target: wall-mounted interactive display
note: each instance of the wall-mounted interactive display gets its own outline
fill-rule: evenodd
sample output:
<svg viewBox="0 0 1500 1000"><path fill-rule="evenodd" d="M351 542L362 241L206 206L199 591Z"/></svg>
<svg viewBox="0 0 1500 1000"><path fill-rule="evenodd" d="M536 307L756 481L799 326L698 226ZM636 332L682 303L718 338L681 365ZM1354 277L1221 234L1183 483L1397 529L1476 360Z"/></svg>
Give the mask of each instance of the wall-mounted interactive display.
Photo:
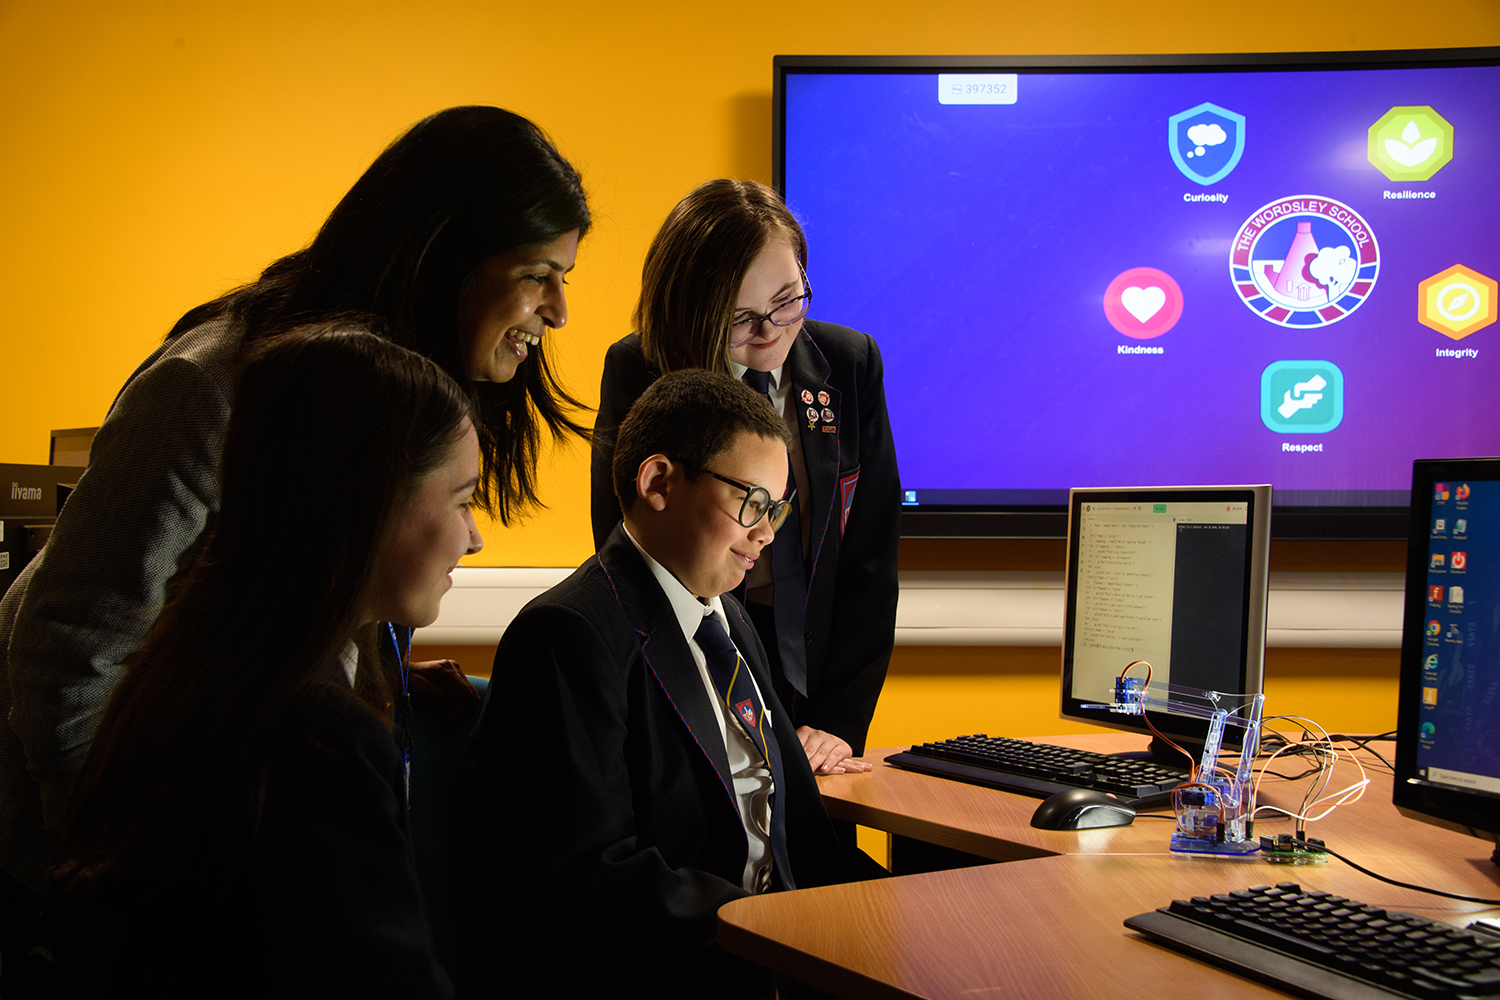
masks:
<svg viewBox="0 0 1500 1000"><path fill-rule="evenodd" d="M1500 452L1500 49L1404 53L1054 58L776 57L776 181L809 235L814 316L865 330L879 341L911 534L1062 533L1068 488L1264 481L1275 485L1278 536L1403 536L1412 459Z"/></svg>

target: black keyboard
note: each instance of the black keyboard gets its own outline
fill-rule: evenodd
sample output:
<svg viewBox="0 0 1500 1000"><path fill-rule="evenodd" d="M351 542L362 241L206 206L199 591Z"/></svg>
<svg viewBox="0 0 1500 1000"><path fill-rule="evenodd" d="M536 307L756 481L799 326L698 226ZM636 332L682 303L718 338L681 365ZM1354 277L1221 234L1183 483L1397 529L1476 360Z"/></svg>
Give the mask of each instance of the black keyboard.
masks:
<svg viewBox="0 0 1500 1000"><path fill-rule="evenodd" d="M1138 811L1170 804L1171 790L1187 779L1185 773L1149 760L1124 758L1028 741L980 734L912 746L910 750L886 757L887 762L907 769L1041 798L1069 788L1085 787L1111 793Z"/></svg>
<svg viewBox="0 0 1500 1000"><path fill-rule="evenodd" d="M1298 884L1287 882L1272 886L1259 885L1227 894L1173 901L1171 906L1127 919L1124 925L1244 975L1273 982L1296 991L1337 1000L1361 997L1459 998L1500 996L1500 940L1410 914L1387 911L1324 892L1302 890Z"/></svg>

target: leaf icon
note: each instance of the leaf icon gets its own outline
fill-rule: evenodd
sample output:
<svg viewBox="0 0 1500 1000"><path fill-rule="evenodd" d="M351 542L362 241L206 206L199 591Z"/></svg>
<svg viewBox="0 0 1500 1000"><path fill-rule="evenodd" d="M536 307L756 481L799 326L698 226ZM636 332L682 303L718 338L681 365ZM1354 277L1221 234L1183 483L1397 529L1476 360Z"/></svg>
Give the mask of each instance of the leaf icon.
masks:
<svg viewBox="0 0 1500 1000"><path fill-rule="evenodd" d="M1432 157L1435 153L1439 137L1431 137L1411 145L1398 139L1385 139L1386 153L1398 163L1407 167L1415 167ZM1414 123L1408 125L1402 136L1415 132Z"/></svg>
<svg viewBox="0 0 1500 1000"><path fill-rule="evenodd" d="M1401 137L1407 145L1414 145L1421 137L1421 132L1414 119L1409 120L1402 133Z"/></svg>

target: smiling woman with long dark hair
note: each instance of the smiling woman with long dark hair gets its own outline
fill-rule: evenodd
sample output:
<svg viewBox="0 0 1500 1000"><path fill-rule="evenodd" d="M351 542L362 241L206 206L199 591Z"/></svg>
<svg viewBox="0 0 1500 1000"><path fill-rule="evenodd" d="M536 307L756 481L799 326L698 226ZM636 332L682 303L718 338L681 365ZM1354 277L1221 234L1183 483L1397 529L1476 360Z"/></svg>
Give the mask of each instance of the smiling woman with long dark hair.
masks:
<svg viewBox="0 0 1500 1000"><path fill-rule="evenodd" d="M510 524L539 503L536 465L544 438L588 437L572 414L580 405L556 379L547 360L548 340L568 320L563 281L591 221L579 174L532 121L496 107L457 107L420 121L388 147L341 200L309 246L270 264L256 282L190 310L127 381L97 432L88 469L60 514L49 542L0 601L0 970L0 991L30 947L25 934L41 905L70 786L124 662L162 608L166 581L218 505L218 471L236 362L246 345L338 312L368 315L374 333L432 359L460 385L474 407L481 464L475 505ZM354 426L348 439L326 457L335 464L366 446L362 429ZM450 682L459 696L475 697L455 665L430 675Z"/></svg>
<svg viewBox="0 0 1500 1000"><path fill-rule="evenodd" d="M447 995L452 989L432 953L408 838L404 767L391 733L391 687L373 652L388 621L413 628L431 624L457 560L482 546L468 507L479 480L479 454L469 398L436 364L361 330L315 327L257 341L246 348L223 456L221 506L111 699L75 786L61 847L59 910L70 933L58 942L59 960L82 994L96 987L152 995Z"/></svg>

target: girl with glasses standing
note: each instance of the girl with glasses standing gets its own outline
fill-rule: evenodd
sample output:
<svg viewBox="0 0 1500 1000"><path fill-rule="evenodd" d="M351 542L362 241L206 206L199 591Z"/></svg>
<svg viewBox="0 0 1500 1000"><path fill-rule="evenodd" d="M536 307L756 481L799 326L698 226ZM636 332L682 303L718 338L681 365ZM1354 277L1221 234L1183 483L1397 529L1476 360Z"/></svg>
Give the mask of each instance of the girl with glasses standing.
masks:
<svg viewBox="0 0 1500 1000"><path fill-rule="evenodd" d="M728 371L769 396L791 430L790 478L780 499L792 498L773 542L746 577L745 601L767 650L778 697L792 715L811 764L818 774L865 767L846 758L861 754L892 650L898 585L899 479L884 393L880 352L871 336L807 317L813 295L806 271L807 242L799 224L774 191L754 181L715 180L698 187L673 209L647 252L635 332L611 346L605 359L592 472L592 517L595 546L601 546L621 516L609 478L614 432L635 400L661 374L689 367Z"/></svg>

